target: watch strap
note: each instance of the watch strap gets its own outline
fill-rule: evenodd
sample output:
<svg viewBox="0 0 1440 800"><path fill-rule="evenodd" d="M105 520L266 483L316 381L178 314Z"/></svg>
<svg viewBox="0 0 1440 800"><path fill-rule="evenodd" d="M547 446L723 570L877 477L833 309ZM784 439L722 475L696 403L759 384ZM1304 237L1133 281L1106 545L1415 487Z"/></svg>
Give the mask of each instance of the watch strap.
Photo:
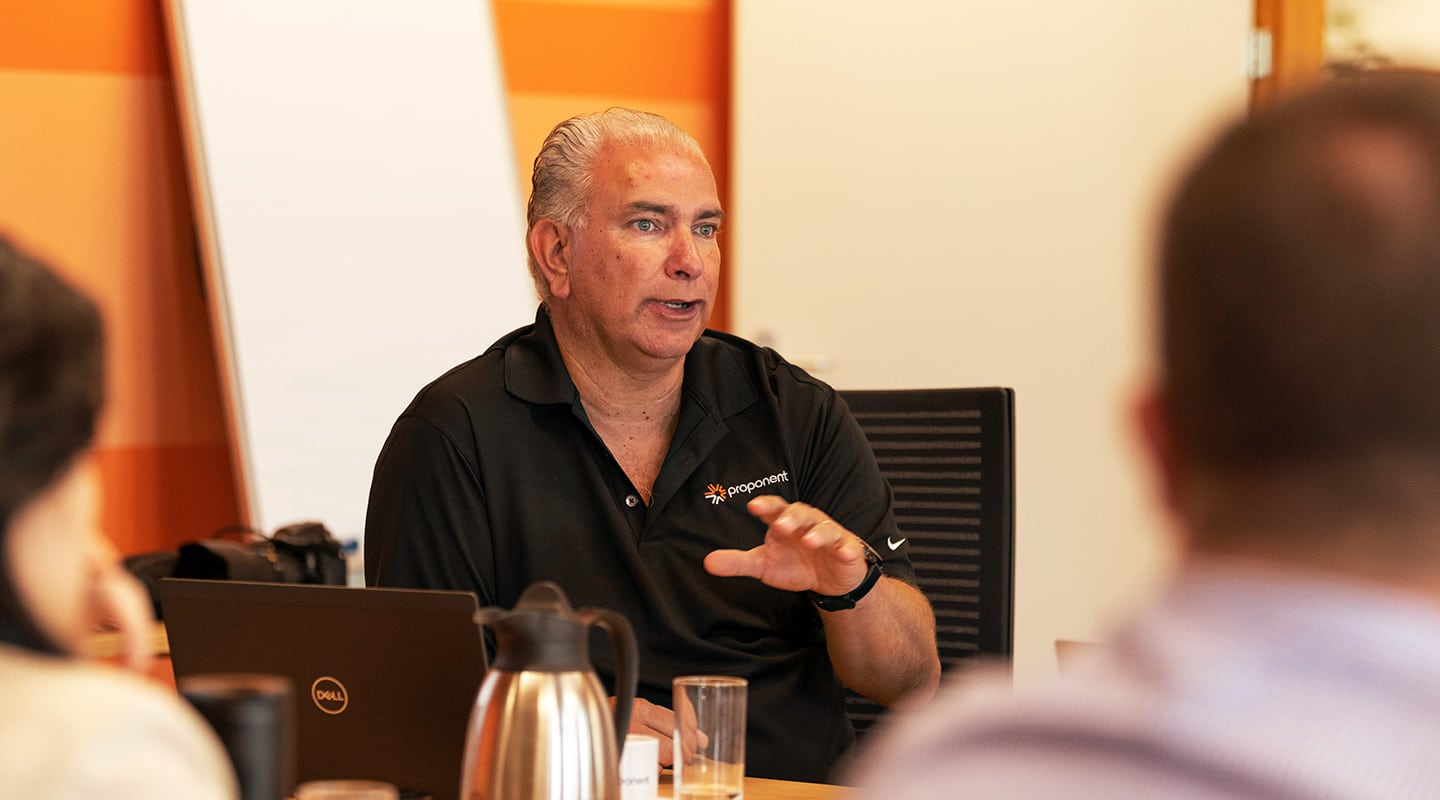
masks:
<svg viewBox="0 0 1440 800"><path fill-rule="evenodd" d="M813 591L807 592L809 598L814 605L824 611L838 611L851 609L872 590L883 574L883 562L878 553L862 539L861 543L864 548L864 558L867 565L867 571L861 583L854 589L844 595L824 595Z"/></svg>

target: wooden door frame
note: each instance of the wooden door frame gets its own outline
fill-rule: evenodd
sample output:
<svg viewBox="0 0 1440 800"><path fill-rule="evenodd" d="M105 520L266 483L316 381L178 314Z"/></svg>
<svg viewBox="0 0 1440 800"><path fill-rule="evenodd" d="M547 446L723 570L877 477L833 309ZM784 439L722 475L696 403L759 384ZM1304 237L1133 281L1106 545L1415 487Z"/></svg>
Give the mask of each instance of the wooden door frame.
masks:
<svg viewBox="0 0 1440 800"><path fill-rule="evenodd" d="M1250 101L1252 110L1267 104L1282 94L1313 82L1322 76L1324 68L1325 0L1255 0L1253 25L1256 30L1269 30L1271 37L1271 70L1268 76L1251 81Z"/></svg>

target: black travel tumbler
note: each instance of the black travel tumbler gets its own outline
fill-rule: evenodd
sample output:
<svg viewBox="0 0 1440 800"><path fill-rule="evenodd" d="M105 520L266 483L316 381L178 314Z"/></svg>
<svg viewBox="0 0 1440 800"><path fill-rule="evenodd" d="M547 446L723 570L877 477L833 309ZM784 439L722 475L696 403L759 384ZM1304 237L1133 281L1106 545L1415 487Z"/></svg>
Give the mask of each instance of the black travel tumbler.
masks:
<svg viewBox="0 0 1440 800"><path fill-rule="evenodd" d="M292 690L289 680L280 676L256 674L208 674L184 677L178 683L178 689L210 724L223 744L234 766L242 800L285 800L294 788L294 730Z"/></svg>

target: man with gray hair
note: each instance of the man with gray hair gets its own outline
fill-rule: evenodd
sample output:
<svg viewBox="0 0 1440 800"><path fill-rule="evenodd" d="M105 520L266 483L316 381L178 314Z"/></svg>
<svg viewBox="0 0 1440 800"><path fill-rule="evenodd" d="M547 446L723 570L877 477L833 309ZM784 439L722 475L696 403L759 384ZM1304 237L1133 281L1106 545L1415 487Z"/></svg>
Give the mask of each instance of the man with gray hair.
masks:
<svg viewBox="0 0 1440 800"><path fill-rule="evenodd" d="M1387 798L1440 798L1440 435L1440 76L1400 73L1328 85L1260 111L1225 134L1186 175L1169 209L1159 253L1160 368L1135 417L1164 502L1179 524L1181 563L1155 600L1055 682L1018 691L960 683L869 751L860 774L869 798L896 800L958 796L1020 798Z"/></svg>
<svg viewBox="0 0 1440 800"><path fill-rule="evenodd" d="M724 218L709 165L692 137L661 117L624 108L565 120L551 132L535 161L527 238L530 269L542 302L536 320L427 386L398 420L377 462L366 523L366 571L369 584L469 590L486 606L511 607L528 584L556 580L576 605L616 609L633 624L640 649L640 683L630 729L660 736L663 763L671 761L671 679L680 674L717 673L749 679L747 772L754 776L824 781L855 740L843 708L846 686L885 704L930 696L940 675L932 611L915 585L889 492L862 432L834 391L764 347L706 329L718 285L720 228ZM613 680L612 658L603 648L595 656L603 681Z"/></svg>

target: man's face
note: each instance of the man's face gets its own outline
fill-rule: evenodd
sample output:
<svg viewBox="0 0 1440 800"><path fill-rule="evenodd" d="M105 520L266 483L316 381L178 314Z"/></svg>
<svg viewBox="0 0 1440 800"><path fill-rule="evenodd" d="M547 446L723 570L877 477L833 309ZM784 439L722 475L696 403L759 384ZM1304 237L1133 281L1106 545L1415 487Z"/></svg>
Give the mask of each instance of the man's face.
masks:
<svg viewBox="0 0 1440 800"><path fill-rule="evenodd" d="M663 368L684 357L706 326L716 295L720 257L717 239L722 215L713 176L703 159L667 144L633 146L609 146L602 150L594 165L594 189L584 210L585 221L572 231L568 278L551 287L564 306L562 312L589 357L603 357L629 370Z"/></svg>
<svg viewBox="0 0 1440 800"><path fill-rule="evenodd" d="M87 457L73 466L53 484L21 508L12 520L7 543L7 556L17 594L39 628L57 645L71 652L80 652L89 629L89 601L97 566L92 559L92 540L99 540L99 478L94 464Z"/></svg>

